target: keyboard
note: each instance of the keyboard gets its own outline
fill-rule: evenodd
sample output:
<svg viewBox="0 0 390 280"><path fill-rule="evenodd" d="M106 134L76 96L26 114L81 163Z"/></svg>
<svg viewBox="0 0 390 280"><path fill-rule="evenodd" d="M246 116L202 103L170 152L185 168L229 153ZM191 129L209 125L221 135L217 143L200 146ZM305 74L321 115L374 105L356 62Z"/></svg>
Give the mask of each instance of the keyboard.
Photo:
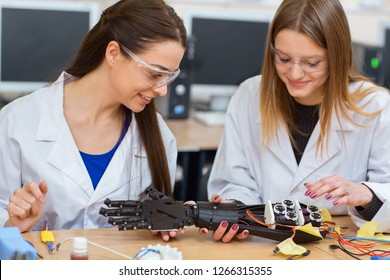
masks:
<svg viewBox="0 0 390 280"><path fill-rule="evenodd" d="M204 124L211 126L221 126L225 124L226 114L226 112L222 111L197 111L195 112L194 113L194 118L198 121Z"/></svg>

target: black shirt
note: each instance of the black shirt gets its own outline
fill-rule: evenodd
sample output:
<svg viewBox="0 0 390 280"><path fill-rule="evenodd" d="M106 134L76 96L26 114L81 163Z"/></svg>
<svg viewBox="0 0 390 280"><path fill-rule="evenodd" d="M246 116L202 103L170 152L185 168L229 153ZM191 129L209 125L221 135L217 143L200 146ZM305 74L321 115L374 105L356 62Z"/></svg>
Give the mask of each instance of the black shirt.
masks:
<svg viewBox="0 0 390 280"><path fill-rule="evenodd" d="M294 101L294 121L296 128L297 126L298 131L292 131L292 136L295 143L293 146L295 157L298 164L299 165L301 159L309 139L318 121L319 117L319 113L318 111L319 105L315 105L309 106L300 104Z"/></svg>

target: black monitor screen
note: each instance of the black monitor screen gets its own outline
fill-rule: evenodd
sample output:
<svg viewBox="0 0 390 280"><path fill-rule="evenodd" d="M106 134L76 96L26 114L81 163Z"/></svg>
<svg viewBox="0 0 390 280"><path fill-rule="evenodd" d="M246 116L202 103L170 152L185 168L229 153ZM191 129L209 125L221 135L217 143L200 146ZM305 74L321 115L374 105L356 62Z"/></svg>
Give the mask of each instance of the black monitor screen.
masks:
<svg viewBox="0 0 390 280"><path fill-rule="evenodd" d="M87 9L65 9L11 7L2 7L1 12L0 45L1 49L0 78L0 91L29 91L41 86L43 83L51 81L63 70L68 66L75 55L83 38L89 30L91 26L91 11Z"/></svg>
<svg viewBox="0 0 390 280"><path fill-rule="evenodd" d="M194 18L192 24L192 34L195 45L194 66L194 83L204 84L237 85L249 77L259 74L262 62L268 25L268 23L264 22L229 20L216 19Z"/></svg>
<svg viewBox="0 0 390 280"><path fill-rule="evenodd" d="M388 27L385 31L385 38L384 51L383 64L382 62L383 68L383 80L384 86L385 86L390 89L390 27Z"/></svg>
<svg viewBox="0 0 390 280"><path fill-rule="evenodd" d="M218 87L219 86L237 86L249 77L260 74L261 67L264 53L269 21L264 19L254 20L250 20L230 18L225 18L201 17L193 16L191 19L191 38L194 43L194 55L192 64L193 82L193 87L198 85ZM198 93L192 92L196 95Z"/></svg>

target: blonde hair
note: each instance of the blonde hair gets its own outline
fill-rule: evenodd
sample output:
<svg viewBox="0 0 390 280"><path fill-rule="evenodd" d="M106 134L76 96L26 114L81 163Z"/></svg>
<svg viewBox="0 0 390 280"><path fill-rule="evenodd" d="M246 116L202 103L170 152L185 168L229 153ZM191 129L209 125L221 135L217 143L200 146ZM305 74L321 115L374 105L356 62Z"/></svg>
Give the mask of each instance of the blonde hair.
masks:
<svg viewBox="0 0 390 280"><path fill-rule="evenodd" d="M357 102L372 92L377 86L373 86L365 89L361 87L353 95L349 91L350 82L365 81L370 82L370 79L359 72L354 65L352 54L352 42L347 18L341 5L338 0L284 0L278 9L269 28L262 69L262 75L260 91L260 106L263 141L265 145L274 138L278 139L277 132L280 124L284 125L289 132L291 142L295 145L291 132L297 129L294 123L293 106L293 99L288 92L286 86L278 76L276 71L271 48L278 33L284 29L290 29L310 37L321 47L327 50L329 77L325 84L322 102L319 107L320 133L316 143L317 151L323 152L327 148L326 144L330 131L332 116L335 114L340 125L343 118L354 124L359 126L347 112L351 110L363 116L372 116L380 112L367 113L363 110L364 106L357 106Z"/></svg>

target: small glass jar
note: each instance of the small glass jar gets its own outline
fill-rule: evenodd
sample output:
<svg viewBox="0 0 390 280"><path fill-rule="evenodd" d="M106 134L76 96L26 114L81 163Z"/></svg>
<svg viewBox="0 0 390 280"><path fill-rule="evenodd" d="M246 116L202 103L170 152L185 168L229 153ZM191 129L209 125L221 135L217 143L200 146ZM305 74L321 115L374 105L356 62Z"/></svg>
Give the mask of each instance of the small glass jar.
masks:
<svg viewBox="0 0 390 280"><path fill-rule="evenodd" d="M84 237L77 237L73 238L73 246L70 258L72 260L88 260L89 256L88 254L87 239Z"/></svg>

